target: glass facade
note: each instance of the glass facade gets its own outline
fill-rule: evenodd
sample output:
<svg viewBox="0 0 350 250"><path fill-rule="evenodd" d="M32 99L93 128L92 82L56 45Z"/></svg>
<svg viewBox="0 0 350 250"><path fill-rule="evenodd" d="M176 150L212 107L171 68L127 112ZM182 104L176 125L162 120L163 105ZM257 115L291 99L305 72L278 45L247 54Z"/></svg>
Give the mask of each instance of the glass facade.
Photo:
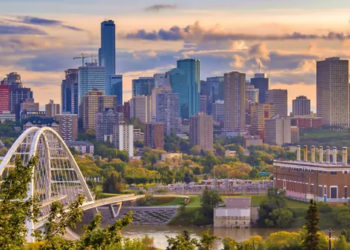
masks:
<svg viewBox="0 0 350 250"><path fill-rule="evenodd" d="M189 100L189 88L187 84L185 72L180 69L176 68L171 70L168 73L170 77L170 81L172 90L173 93L177 93L179 96L179 101L178 99L179 107L179 116L183 119L189 119L189 106L188 108Z"/></svg>
<svg viewBox="0 0 350 250"><path fill-rule="evenodd" d="M114 21L110 20L109 21L105 21L101 23L101 47L99 50L99 60L100 66L104 66L105 68L105 94L108 95L112 95L112 91L111 80L110 76L114 76L115 74L115 57L116 53L115 36L115 26Z"/></svg>
<svg viewBox="0 0 350 250"><path fill-rule="evenodd" d="M269 88L269 78L267 78L266 74L260 73L256 74L255 73L255 77L251 79L251 85L253 85L255 89L259 89L259 103L266 103L266 98L265 96L266 92Z"/></svg>
<svg viewBox="0 0 350 250"><path fill-rule="evenodd" d="M200 61L196 59L185 59L183 60L178 60L177 63L177 68L183 70L185 74L186 84L188 87L188 110L189 116L191 116L197 114L200 110L200 102L199 98L201 89L200 86Z"/></svg>
<svg viewBox="0 0 350 250"><path fill-rule="evenodd" d="M155 78L153 77L139 77L141 78L132 80L132 89L133 97L140 95L143 95L148 96L152 94L152 90L154 89L155 85Z"/></svg>
<svg viewBox="0 0 350 250"><path fill-rule="evenodd" d="M123 105L123 76L121 75L116 75L114 76L110 76L111 88L111 95L116 95L117 97L117 104L119 105Z"/></svg>

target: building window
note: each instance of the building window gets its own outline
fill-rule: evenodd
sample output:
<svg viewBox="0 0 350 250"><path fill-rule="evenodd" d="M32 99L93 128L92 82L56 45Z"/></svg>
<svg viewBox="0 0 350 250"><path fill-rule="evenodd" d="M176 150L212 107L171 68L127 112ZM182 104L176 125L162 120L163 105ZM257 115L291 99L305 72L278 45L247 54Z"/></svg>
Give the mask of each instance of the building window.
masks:
<svg viewBox="0 0 350 250"><path fill-rule="evenodd" d="M327 188L328 187L324 186L324 194L323 192L324 196L327 196Z"/></svg>
<svg viewBox="0 0 350 250"><path fill-rule="evenodd" d="M319 196L318 194L319 197L323 197L323 187L321 186L319 186Z"/></svg>
<svg viewBox="0 0 350 250"><path fill-rule="evenodd" d="M347 187L344 187L344 198L348 198L347 193Z"/></svg>
<svg viewBox="0 0 350 250"><path fill-rule="evenodd" d="M337 175L337 172L331 171L330 174L333 175Z"/></svg>
<svg viewBox="0 0 350 250"><path fill-rule="evenodd" d="M330 190L330 198L334 199L338 198L338 187L334 186L332 187L331 185Z"/></svg>

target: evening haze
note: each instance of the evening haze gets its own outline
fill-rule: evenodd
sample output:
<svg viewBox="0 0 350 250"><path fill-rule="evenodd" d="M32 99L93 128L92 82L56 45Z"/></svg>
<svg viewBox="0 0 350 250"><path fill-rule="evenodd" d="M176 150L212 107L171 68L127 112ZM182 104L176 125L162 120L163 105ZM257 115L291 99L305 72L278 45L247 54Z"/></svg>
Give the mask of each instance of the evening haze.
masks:
<svg viewBox="0 0 350 250"><path fill-rule="evenodd" d="M81 65L81 61L72 59L82 53L96 54L100 45L100 25L102 21L112 19L116 24L116 74L123 74L124 90L124 101L131 98L131 80L143 76L152 76L156 73L163 73L175 67L177 59L194 58L201 60L201 80L235 70L247 73L247 80L260 71L268 73L271 83L271 88L287 89L289 106L295 97L302 94L311 99L312 108L315 112L316 100L316 61L328 57L337 56L344 59L350 59L350 2L341 0L312 0L306 1L248 0L244 1L226 0L159 1L139 0L130 1L108 0L13 0L0 2L0 55L7 60L0 60L0 79L4 78L7 73L15 71L21 74L24 86L32 88L35 93L35 100L41 103L46 103L51 99L60 104L60 87L66 68L76 68Z"/></svg>

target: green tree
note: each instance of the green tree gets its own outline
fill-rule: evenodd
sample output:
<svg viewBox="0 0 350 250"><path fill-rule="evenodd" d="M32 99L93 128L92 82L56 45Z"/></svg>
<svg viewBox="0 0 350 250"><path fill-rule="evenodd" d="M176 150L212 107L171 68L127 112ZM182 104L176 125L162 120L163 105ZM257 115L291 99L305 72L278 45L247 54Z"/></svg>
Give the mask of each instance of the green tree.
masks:
<svg viewBox="0 0 350 250"><path fill-rule="evenodd" d="M181 235L178 235L174 238L173 238L166 236L167 237L168 245L166 249L167 250L195 250L199 243L198 243L197 239L192 239L190 236L189 232L186 230L185 229Z"/></svg>
<svg viewBox="0 0 350 250"><path fill-rule="evenodd" d="M198 246L198 250L214 250L214 243L217 238L215 235L212 235L208 232L210 231L206 231L202 234L200 242L201 243L199 247Z"/></svg>
<svg viewBox="0 0 350 250"><path fill-rule="evenodd" d="M203 215L208 218L213 219L214 208L221 203L222 203L222 200L219 193L215 190L210 190L206 188L203 191L201 198L201 207Z"/></svg>
<svg viewBox="0 0 350 250"><path fill-rule="evenodd" d="M280 208L273 210L270 214L270 216L274 222L274 225L279 228L285 228L289 226L293 218L293 214L289 209L285 208Z"/></svg>
<svg viewBox="0 0 350 250"><path fill-rule="evenodd" d="M305 218L306 220L305 226L306 226L307 233L305 239L303 243L303 248L306 250L318 250L320 249L319 244L320 241L318 233L319 229L318 225L319 223L319 215L317 206L315 201L311 200L310 205Z"/></svg>
<svg viewBox="0 0 350 250"><path fill-rule="evenodd" d="M103 192L108 193L121 193L121 192L124 188L125 185L124 182L123 178L122 178L120 173L118 173L115 171L113 171L107 178L103 185Z"/></svg>
<svg viewBox="0 0 350 250"><path fill-rule="evenodd" d="M222 250L236 250L237 248L237 242L234 240L228 237L225 237L222 242L224 247L224 249Z"/></svg>
<svg viewBox="0 0 350 250"><path fill-rule="evenodd" d="M22 159L18 157L15 160L15 166L13 170L9 172L7 177L1 182L0 211L0 249L21 249L26 241L26 236L28 232L25 222L29 220L35 220L39 212L39 203L37 198L33 197L28 197L29 183L31 182L33 170L37 161L36 156L30 159L27 165L22 165Z"/></svg>

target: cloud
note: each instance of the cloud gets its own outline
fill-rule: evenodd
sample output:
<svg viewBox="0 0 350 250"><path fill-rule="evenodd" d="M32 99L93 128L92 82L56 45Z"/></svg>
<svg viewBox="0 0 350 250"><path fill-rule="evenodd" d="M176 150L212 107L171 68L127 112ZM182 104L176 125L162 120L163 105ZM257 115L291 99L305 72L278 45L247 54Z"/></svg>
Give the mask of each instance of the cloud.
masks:
<svg viewBox="0 0 350 250"><path fill-rule="evenodd" d="M58 27L59 27L75 31L83 31L85 30L72 26L66 25L62 22L57 20L40 18L41 17L23 16L18 16L15 22L19 22L25 24L41 26ZM12 20L7 20L10 21Z"/></svg>
<svg viewBox="0 0 350 250"><path fill-rule="evenodd" d="M177 5L165 4L157 4L150 6L144 9L147 11L157 12L160 11L165 10L176 9L177 7Z"/></svg>
<svg viewBox="0 0 350 250"><path fill-rule="evenodd" d="M266 46L266 43L262 42L251 46L249 49L248 53L250 57L255 57L253 58L261 59L267 61L271 60L270 59L270 53Z"/></svg>
<svg viewBox="0 0 350 250"><path fill-rule="evenodd" d="M2 23L0 21L0 35L47 35L47 33L46 32L39 29L27 26L21 25L13 25Z"/></svg>
<svg viewBox="0 0 350 250"><path fill-rule="evenodd" d="M219 24L211 28L204 28L198 21L183 28L178 26L174 26L169 29L162 29L150 31L143 29L125 35L125 39L144 40L149 40L156 41L160 40L165 41L176 41L195 42L196 44L203 43L216 43L224 41L239 41L243 40L248 41L272 41L295 40L346 40L350 39L350 35L339 32L331 32L322 35L316 34L305 34L298 32L294 32L287 34L274 34L262 35L256 34L234 33L223 30Z"/></svg>
<svg viewBox="0 0 350 250"><path fill-rule="evenodd" d="M243 57L242 57L238 55L234 55L233 57L233 61L230 64L231 67L234 68L241 68L243 67L245 62Z"/></svg>

